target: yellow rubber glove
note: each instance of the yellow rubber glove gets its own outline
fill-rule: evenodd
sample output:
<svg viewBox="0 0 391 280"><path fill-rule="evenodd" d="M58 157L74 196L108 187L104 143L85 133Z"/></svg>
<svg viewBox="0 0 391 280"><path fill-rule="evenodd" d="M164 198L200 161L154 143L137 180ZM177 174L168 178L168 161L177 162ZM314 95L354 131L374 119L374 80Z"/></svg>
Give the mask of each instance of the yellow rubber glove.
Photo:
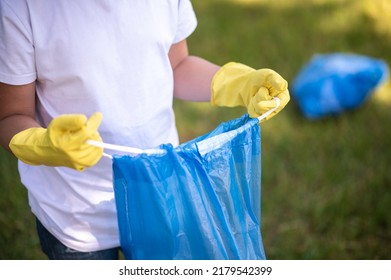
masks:
<svg viewBox="0 0 391 280"><path fill-rule="evenodd" d="M256 70L248 66L239 63L231 62L226 64L217 72L213 78L211 87L212 89L211 104L217 106L224 106L229 107L242 106L246 107L250 116L254 118L258 117L276 106L276 102L272 97L278 97L281 102L279 107L272 113L262 121L270 119L282 110L290 100L287 81L282 78L278 73L270 69L264 69Z"/></svg>
<svg viewBox="0 0 391 280"><path fill-rule="evenodd" d="M86 144L87 139L102 141L97 129L101 123L102 117L102 113L95 113L87 120L86 115L78 114L60 115L51 121L47 129L43 128L32 128L24 130L16 134L11 140L9 146L11 150L17 158L26 163L32 165L63 166L70 167L80 171L97 163L103 154L103 149Z"/></svg>

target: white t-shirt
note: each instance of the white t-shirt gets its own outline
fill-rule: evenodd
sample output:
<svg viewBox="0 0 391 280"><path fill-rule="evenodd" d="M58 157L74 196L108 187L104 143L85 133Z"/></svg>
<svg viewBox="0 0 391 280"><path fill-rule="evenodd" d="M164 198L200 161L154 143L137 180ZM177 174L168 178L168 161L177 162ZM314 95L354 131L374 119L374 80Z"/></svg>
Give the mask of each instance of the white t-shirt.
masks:
<svg viewBox="0 0 391 280"><path fill-rule="evenodd" d="M196 19L190 0L96 0L92 1L70 0L0 0L0 81L7 84L20 85L37 81L37 106L38 120L44 127L56 116L66 113L82 113L88 116L97 111L103 112L103 120L99 130L104 142L140 148L152 148L164 143L179 144L172 105L173 99L173 75L168 56L171 45L188 37L196 27ZM19 162L19 170L22 181L28 190L30 204L33 212L48 230L67 246L80 251L93 251L119 246L117 219L113 190L111 160L103 157L97 165L82 172L63 167L32 166Z"/></svg>

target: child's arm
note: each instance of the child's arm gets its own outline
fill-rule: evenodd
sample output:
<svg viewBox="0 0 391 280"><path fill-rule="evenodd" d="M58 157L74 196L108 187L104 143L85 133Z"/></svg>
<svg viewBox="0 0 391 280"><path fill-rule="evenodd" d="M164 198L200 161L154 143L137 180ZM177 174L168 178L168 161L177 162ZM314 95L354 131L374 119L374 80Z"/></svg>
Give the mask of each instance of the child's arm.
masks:
<svg viewBox="0 0 391 280"><path fill-rule="evenodd" d="M174 74L174 95L178 98L191 101L210 101L212 105L232 107L237 106L242 106L246 107L251 117L257 117L276 106L276 100L272 98L277 96L280 100L280 107L263 120L270 119L284 108L290 99L288 88L288 83L276 72L267 68L256 70L243 64L231 62L221 67L201 58L189 55L186 41L184 40L172 46L169 55Z"/></svg>
<svg viewBox="0 0 391 280"><path fill-rule="evenodd" d="M172 46L169 55L174 74L174 94L176 98L191 101L200 101L209 102L211 98L211 82L213 77L220 67L208 61L198 57L193 56L189 56L186 40L184 40Z"/></svg>
<svg viewBox="0 0 391 280"><path fill-rule="evenodd" d="M10 151L8 144L13 136L17 133L28 128L35 127L39 127L39 125L35 120L35 82L25 85L11 85L0 83L0 145L6 150Z"/></svg>
<svg viewBox="0 0 391 280"><path fill-rule="evenodd" d="M95 113L91 118L87 120L86 116L79 114L59 116L53 119L47 128L42 128L35 120L35 83L17 86L0 83L0 143L6 150L10 151L19 159L28 164L34 165L65 166L80 170L93 165L99 160L102 155L102 149L87 144L86 140L90 139L101 141L98 130L102 117L100 113Z"/></svg>

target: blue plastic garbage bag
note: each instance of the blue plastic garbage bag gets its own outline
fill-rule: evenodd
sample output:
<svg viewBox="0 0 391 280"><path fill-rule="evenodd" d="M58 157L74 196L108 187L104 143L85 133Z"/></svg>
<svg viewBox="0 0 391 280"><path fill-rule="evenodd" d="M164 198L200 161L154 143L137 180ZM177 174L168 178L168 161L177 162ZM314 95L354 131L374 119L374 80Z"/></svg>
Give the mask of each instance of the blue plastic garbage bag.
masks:
<svg viewBox="0 0 391 280"><path fill-rule="evenodd" d="M330 53L332 54L315 55L300 71L291 84L291 92L292 96L297 102L304 116L310 119L317 119L328 116L340 114L345 111L359 107L366 100L376 87L386 80L388 76L388 65L382 60L356 54Z"/></svg>
<svg viewBox="0 0 391 280"><path fill-rule="evenodd" d="M163 145L159 148L165 151L161 154L143 154L135 156L113 156L113 167L115 198L117 206L121 245L126 259L203 259L266 259L261 234L261 170L260 127L257 120L244 116L219 125L214 131L174 148L170 145Z"/></svg>

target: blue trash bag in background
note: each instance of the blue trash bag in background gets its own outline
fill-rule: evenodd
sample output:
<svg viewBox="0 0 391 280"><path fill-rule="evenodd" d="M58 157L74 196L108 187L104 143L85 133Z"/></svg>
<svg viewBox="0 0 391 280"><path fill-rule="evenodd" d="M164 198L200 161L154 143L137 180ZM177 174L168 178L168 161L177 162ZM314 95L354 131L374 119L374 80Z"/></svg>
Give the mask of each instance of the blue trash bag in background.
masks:
<svg viewBox="0 0 391 280"><path fill-rule="evenodd" d="M292 98L296 100L300 109L305 117L312 119L317 119L328 116L340 114L345 111L359 107L377 87L388 78L388 66L384 61L361 55L339 53L323 54L314 55L312 59L302 68L291 84L291 90Z"/></svg>
<svg viewBox="0 0 391 280"><path fill-rule="evenodd" d="M174 148L170 145L161 145L162 154L142 154L135 156L125 155L113 157L113 167L115 198L117 206L121 245L126 259L175 259L190 260L199 259L203 260L214 259L266 259L261 234L261 170L260 127L257 120L245 116L223 123L211 132Z"/></svg>

